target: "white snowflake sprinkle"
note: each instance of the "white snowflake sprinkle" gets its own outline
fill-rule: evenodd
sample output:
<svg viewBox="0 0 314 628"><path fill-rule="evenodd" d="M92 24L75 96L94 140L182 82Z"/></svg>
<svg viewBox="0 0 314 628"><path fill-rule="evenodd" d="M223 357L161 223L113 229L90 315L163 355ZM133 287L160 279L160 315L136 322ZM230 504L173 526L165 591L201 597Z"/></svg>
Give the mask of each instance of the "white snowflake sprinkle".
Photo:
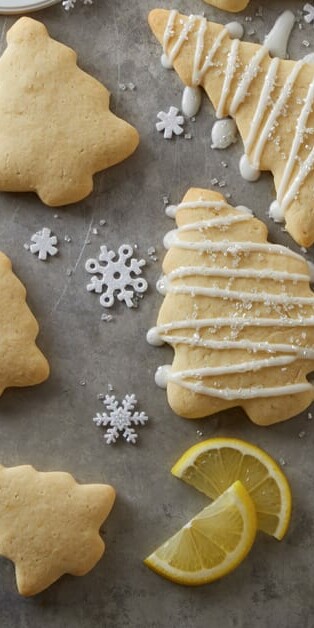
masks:
<svg viewBox="0 0 314 628"><path fill-rule="evenodd" d="M101 251L99 255L98 259L90 259L86 261L85 268L88 273L92 274L91 282L87 285L87 290L100 294L100 302L103 307L110 307L114 304L116 297L120 302L124 301L128 307L134 307L134 299L137 294L144 293L147 289L148 285L145 279L139 276L142 272L142 268L146 263L144 259L139 260L132 258L133 252L132 246L124 244L119 247L117 255L114 251L109 251L106 245L100 247Z"/></svg>
<svg viewBox="0 0 314 628"><path fill-rule="evenodd" d="M101 413L97 413L93 420L97 427L103 427L107 428L104 437L107 444L111 444L116 443L121 434L129 444L136 444L138 435L133 426L144 425L148 420L147 415L143 412L133 412L137 402L134 394L129 395L127 394L120 405L114 395L106 395L103 402L107 412Z"/></svg>
<svg viewBox="0 0 314 628"><path fill-rule="evenodd" d="M173 134L178 135L182 135L183 131L182 125L184 124L184 116L178 115L179 111L176 107L171 106L168 112L161 111L157 114L157 118L161 121L156 123L156 128L159 132L164 131L164 138L171 139Z"/></svg>
<svg viewBox="0 0 314 628"><path fill-rule="evenodd" d="M39 231L32 235L31 240L32 244L30 246L30 251L34 254L38 254L38 258L43 261L47 260L47 255L53 256L57 254L58 250L56 246L58 242L57 237L51 234L51 230L47 228L44 228L40 231Z"/></svg>
<svg viewBox="0 0 314 628"><path fill-rule="evenodd" d="M306 14L304 17L304 19L307 23L311 24L310 23L314 22L314 6L308 3L304 5L303 10Z"/></svg>

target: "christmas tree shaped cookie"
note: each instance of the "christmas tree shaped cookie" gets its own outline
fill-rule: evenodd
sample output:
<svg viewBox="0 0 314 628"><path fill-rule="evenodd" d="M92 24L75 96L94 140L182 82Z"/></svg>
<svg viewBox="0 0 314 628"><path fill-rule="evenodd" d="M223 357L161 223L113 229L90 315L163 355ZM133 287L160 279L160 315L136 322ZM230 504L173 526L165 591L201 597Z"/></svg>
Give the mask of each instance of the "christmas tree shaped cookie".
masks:
<svg viewBox="0 0 314 628"><path fill-rule="evenodd" d="M66 573L78 576L84 575L92 569L104 553L105 545L99 534L99 528L111 511L115 498L115 491L111 486L102 484L86 485L78 485L70 474L61 472L42 473L29 466L22 466L7 468L0 466L0 554L14 562L18 592L25 596L34 595L42 591Z"/></svg>
<svg viewBox="0 0 314 628"><path fill-rule="evenodd" d="M149 331L148 341L154 344L170 343L175 352L172 366L163 366L156 372L156 380L159 385L166 387L169 403L178 415L189 418L198 418L240 405L255 424L266 425L288 419L308 407L314 398L314 386L306 380L314 365L314 296L309 284L310 274L307 262L299 255L282 246L267 242L267 227L244 208L232 208L221 194L208 190L191 188L181 203L168 214L176 217L177 229L166 234L165 245L168 250L163 265L164 276L157 285L165 298L160 311L156 327Z"/></svg>
<svg viewBox="0 0 314 628"><path fill-rule="evenodd" d="M76 202L87 196L93 190L93 174L116 164L131 155L138 145L138 132L132 127L109 111L109 92L102 84L78 68L76 52L50 38L44 25L30 18L23 17L16 22L7 34L8 46L0 59L0 190L15 192L35 191L44 203L51 206L58 206Z"/></svg>
<svg viewBox="0 0 314 628"><path fill-rule="evenodd" d="M245 9L249 2L249 0L205 0L207 3L225 11L236 12L243 11L241 10Z"/></svg>
<svg viewBox="0 0 314 628"><path fill-rule="evenodd" d="M287 230L300 245L309 246L314 242L314 209L313 200L314 178L314 73L313 54L297 62L270 58L266 42L263 46L231 39L227 28L211 22L200 16L185 16L174 11L158 10L150 12L149 23L154 33L164 47L163 63L168 67L174 67L184 84L191 87L202 86L215 107L218 119L228 115L235 119L244 143L245 153L241 161L241 170L245 177L253 180L257 178L261 170L268 170L273 173L277 197L270 209L270 213L276 221L286 221Z"/></svg>
<svg viewBox="0 0 314 628"><path fill-rule="evenodd" d="M7 387L22 387L38 384L46 380L49 374L49 366L47 361L36 345L35 340L38 333L38 325L36 320L25 302L26 296L25 288L12 271L12 266L10 261L4 254L0 252L0 292L1 296L0 307L0 326L1 330L0 343L0 396Z"/></svg>

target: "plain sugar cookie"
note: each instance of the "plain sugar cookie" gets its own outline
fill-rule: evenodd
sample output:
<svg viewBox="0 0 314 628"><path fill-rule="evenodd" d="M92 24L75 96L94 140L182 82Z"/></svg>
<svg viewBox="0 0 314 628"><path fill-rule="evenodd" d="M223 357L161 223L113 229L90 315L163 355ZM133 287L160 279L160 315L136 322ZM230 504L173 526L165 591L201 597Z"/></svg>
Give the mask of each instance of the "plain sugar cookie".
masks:
<svg viewBox="0 0 314 628"><path fill-rule="evenodd" d="M35 342L39 329L38 323L31 312L26 302L26 289L13 272L11 262L6 255L0 252L0 326L1 330L0 343L0 396L7 387L17 387L32 386L46 380L49 375L49 367L48 362L37 346Z"/></svg>
<svg viewBox="0 0 314 628"><path fill-rule="evenodd" d="M101 558L106 547L99 533L99 528L108 516L115 502L115 490L109 485L99 484L79 485L70 474L62 472L39 472L31 466L25 465L10 468L0 467L0 554L15 563L16 582L19 593L25 596L31 596L41 592L66 573L78 576L86 575Z"/></svg>
<svg viewBox="0 0 314 628"><path fill-rule="evenodd" d="M109 111L109 92L102 84L77 67L77 54L71 49L50 38L44 25L30 18L23 17L16 22L7 34L8 45L0 59L0 190L10 192L35 191L43 202L50 206L60 206L79 201L87 196L93 189L93 175L123 160L133 153L139 142L137 130Z"/></svg>

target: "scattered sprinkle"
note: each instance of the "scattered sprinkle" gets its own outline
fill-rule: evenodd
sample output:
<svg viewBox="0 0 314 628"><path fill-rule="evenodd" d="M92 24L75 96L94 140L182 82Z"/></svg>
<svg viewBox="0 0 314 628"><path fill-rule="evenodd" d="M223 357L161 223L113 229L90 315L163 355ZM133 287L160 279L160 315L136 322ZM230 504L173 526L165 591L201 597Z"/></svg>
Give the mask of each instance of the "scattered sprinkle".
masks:
<svg viewBox="0 0 314 628"><path fill-rule="evenodd" d="M134 412L134 408L138 404L134 394L128 395L127 394L120 405L115 396L106 395L103 402L107 412L99 413L92 419L97 427L103 427L107 428L104 437L107 444L112 444L116 442L122 434L126 442L132 444L136 444L138 435L133 426L144 426L148 419L147 415L143 412Z"/></svg>
<svg viewBox="0 0 314 628"><path fill-rule="evenodd" d="M184 123L184 118L182 115L178 115L179 111L178 108L171 106L168 112L161 111L157 114L157 118L161 121L156 123L156 129L160 132L164 131L164 139L171 139L174 133L176 135L180 135L184 132L182 126Z"/></svg>
<svg viewBox="0 0 314 628"><path fill-rule="evenodd" d="M301 439L305 437L306 436L306 432L303 430L299 432L298 437Z"/></svg>
<svg viewBox="0 0 314 628"><path fill-rule="evenodd" d="M102 226L106 225L106 220L102 219L100 220L99 221L99 225Z"/></svg>
<svg viewBox="0 0 314 628"><path fill-rule="evenodd" d="M280 465L282 466L286 466L286 464L287 464L285 459L282 457L280 457L279 460Z"/></svg>
<svg viewBox="0 0 314 628"><path fill-rule="evenodd" d="M107 313L103 313L101 316L101 320L105 322L111 322L113 320L113 316L112 315Z"/></svg>
<svg viewBox="0 0 314 628"><path fill-rule="evenodd" d="M47 228L43 228L43 229L39 231L32 235L31 240L32 244L28 247L32 254L38 254L38 259L46 262L48 255L55 256L58 252L57 246L58 241L56 236L52 234L51 230Z"/></svg>
<svg viewBox="0 0 314 628"><path fill-rule="evenodd" d="M72 238L68 235L66 234L64 237L64 241L68 243L72 242Z"/></svg>
<svg viewBox="0 0 314 628"><path fill-rule="evenodd" d="M133 253L132 245L123 244L118 248L118 253L108 250L106 244L100 247L100 253L98 259L93 258L86 261L85 268L87 272L93 275L90 283L86 286L89 292L93 291L100 295L100 304L104 307L111 307L114 303L116 299L121 302L124 301L128 308L135 307L134 299L137 294L143 293L147 290L148 285L145 279L139 276L142 272L142 268L146 263L144 259L138 260L132 257Z"/></svg>

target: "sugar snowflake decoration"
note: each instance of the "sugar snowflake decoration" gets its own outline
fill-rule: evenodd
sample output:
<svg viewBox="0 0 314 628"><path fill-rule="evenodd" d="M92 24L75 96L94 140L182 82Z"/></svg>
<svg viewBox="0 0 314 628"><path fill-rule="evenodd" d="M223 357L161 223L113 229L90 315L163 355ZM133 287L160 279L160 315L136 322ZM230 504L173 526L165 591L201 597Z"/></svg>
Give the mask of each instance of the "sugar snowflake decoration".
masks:
<svg viewBox="0 0 314 628"><path fill-rule="evenodd" d="M304 19L307 23L311 23L314 22L314 6L308 3L304 5L303 9L306 14L304 17Z"/></svg>
<svg viewBox="0 0 314 628"><path fill-rule="evenodd" d="M161 121L156 123L156 128L159 132L164 131L164 138L171 139L173 134L178 135L182 135L183 131L182 125L184 124L184 118L182 115L178 115L179 111L176 107L171 106L168 112L161 111L157 114L157 118Z"/></svg>
<svg viewBox="0 0 314 628"><path fill-rule="evenodd" d="M32 244L29 247L32 254L38 254L38 258L41 260L46 261L48 255L53 256L57 254L58 250L56 246L58 242L56 236L52 235L51 229L45 228L39 231L32 235L31 240Z"/></svg>
<svg viewBox="0 0 314 628"><path fill-rule="evenodd" d="M133 248L129 245L124 244L119 247L117 254L109 249L104 245L100 247L101 251L99 255L98 260L93 258L88 260L85 265L87 272L93 275L90 282L87 286L87 290L100 294L100 304L104 307L110 307L114 304L116 297L120 302L124 301L127 306L131 308L135 305L134 298L138 294L144 293L147 289L148 285L145 279L139 276L142 272L142 268L146 263L144 259L138 260L132 257L133 253Z"/></svg>
<svg viewBox="0 0 314 628"><path fill-rule="evenodd" d="M62 0L62 5L66 11L69 11L74 8L77 2L77 0ZM81 0L84 5L91 5L93 4L93 0Z"/></svg>
<svg viewBox="0 0 314 628"><path fill-rule="evenodd" d="M127 442L131 444L136 444L138 435L133 426L143 426L148 420L147 415L143 412L133 412L137 402L134 394L129 395L127 394L120 405L115 396L106 395L103 401L107 411L101 414L97 413L93 420L97 427L103 427L107 428L104 438L107 444L111 444L116 443L121 434Z"/></svg>

